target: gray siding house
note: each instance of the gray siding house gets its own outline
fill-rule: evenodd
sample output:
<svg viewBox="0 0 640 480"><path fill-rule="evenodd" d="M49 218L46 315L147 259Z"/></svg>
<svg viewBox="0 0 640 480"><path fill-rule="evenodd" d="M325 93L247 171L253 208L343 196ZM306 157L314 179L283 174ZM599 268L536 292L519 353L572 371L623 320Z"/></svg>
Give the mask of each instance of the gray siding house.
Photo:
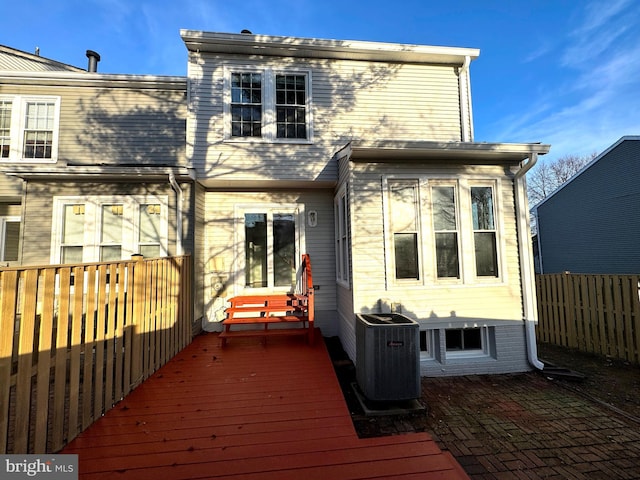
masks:
<svg viewBox="0 0 640 480"><path fill-rule="evenodd" d="M195 252L195 231L192 211L195 204L195 183L185 157L186 81L185 77L168 77L102 74L97 71L98 55L88 50L89 70L84 70L3 46L0 50L0 235L0 262L5 265L36 265L121 260L137 252L152 257Z"/></svg>
<svg viewBox="0 0 640 480"><path fill-rule="evenodd" d="M562 272L598 274L638 274L640 270L640 251L637 246L640 235L640 185L637 180L640 169L640 136L624 136L597 157L560 188L533 209L537 219L538 230L537 241L539 272L544 273L557 273Z"/></svg>

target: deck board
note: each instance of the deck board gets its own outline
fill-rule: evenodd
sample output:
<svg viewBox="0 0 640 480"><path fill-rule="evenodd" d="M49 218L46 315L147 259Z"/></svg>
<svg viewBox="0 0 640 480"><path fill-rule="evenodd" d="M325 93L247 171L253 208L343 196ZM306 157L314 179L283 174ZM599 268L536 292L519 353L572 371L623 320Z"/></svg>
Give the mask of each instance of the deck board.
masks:
<svg viewBox="0 0 640 480"><path fill-rule="evenodd" d="M326 479L339 480L375 478L410 480L416 478L467 479L465 472L447 452L442 452L426 433L361 439L357 436L324 343L319 341L312 347L296 338L270 339L265 346L256 339L239 339L222 349L217 334L204 334L195 338L193 343L147 380L113 409L73 441L61 453L78 453L81 479L190 479L249 480Z"/></svg>

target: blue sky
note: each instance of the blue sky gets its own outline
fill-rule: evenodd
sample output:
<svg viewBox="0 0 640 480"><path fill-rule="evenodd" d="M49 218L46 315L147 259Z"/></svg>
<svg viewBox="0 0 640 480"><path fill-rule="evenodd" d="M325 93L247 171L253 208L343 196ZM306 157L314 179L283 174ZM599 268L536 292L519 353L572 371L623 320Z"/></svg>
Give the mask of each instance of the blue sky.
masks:
<svg viewBox="0 0 640 480"><path fill-rule="evenodd" d="M0 20L0 44L31 52L38 46L42 56L86 68L85 50L91 49L101 53L99 72L168 75L184 75L186 71L186 49L179 36L180 29L238 33L245 28L260 34L480 48L480 56L471 66L475 140L493 142L539 142L552 144L549 161L569 154L584 155L602 151L623 135L640 135L640 2L636 0L352 0L237 0L6 0Z"/></svg>

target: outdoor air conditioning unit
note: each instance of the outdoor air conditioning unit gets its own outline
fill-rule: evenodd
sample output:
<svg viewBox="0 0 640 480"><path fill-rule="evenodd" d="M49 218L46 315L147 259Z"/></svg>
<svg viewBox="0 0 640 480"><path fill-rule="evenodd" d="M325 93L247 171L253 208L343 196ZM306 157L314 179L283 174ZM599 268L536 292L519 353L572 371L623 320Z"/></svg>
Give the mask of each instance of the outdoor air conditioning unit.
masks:
<svg viewBox="0 0 640 480"><path fill-rule="evenodd" d="M419 327L418 323L403 315L391 313L389 314L358 314L356 324L356 379L361 391L367 399L374 401L400 401L420 398L419 339Z"/></svg>

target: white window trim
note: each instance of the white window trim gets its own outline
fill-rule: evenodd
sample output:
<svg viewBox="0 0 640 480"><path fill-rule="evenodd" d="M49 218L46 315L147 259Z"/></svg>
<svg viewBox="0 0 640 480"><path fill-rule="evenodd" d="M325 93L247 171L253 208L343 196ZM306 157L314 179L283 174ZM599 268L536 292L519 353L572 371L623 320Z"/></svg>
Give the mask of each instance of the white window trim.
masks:
<svg viewBox="0 0 640 480"><path fill-rule="evenodd" d="M387 175L382 178L382 185L383 193L382 197L385 231L385 251L389 253L386 255L387 283L395 287L416 286L425 285L427 281L425 277L430 276L426 274L425 266L429 256L426 251L425 246L428 242L424 242L425 232L424 225L428 225L424 222L425 209L423 205L423 197L426 187L426 183L424 179L417 176L405 175ZM389 183L400 181L408 182L412 180L416 182L417 192L417 200L416 205L418 236L417 240L418 264L418 279L396 279L396 273L393 231L391 228L391 219L392 213L390 210Z"/></svg>
<svg viewBox="0 0 640 480"><path fill-rule="evenodd" d="M0 216L0 262L8 265L9 263L14 261L5 260L4 256L6 236L6 223L21 223L21 216Z"/></svg>
<svg viewBox="0 0 640 480"><path fill-rule="evenodd" d="M58 159L59 124L61 97L56 96L14 95L0 95L0 100L12 101L11 119L10 140L11 145L8 158L0 158L0 163L11 163L15 162L24 163L56 163ZM26 105L31 102L43 102L54 103L54 120L51 153L51 158L24 158L23 154L25 123Z"/></svg>
<svg viewBox="0 0 640 480"><path fill-rule="evenodd" d="M461 204L461 187L458 179L429 179L428 184L428 200L430 212L430 220L429 224L431 228L429 239L431 244L432 266L431 272L434 283L448 285L460 285L466 283L466 269L465 246L464 210ZM437 256L435 234L436 236L435 219L433 214L432 191L433 187L449 187L454 188L454 194L456 225L458 257L458 269L459 277L438 277L437 268Z"/></svg>
<svg viewBox="0 0 640 480"><path fill-rule="evenodd" d="M289 288L275 286L270 284L273 275L273 251L267 251L267 266L269 286L261 288L246 288L245 267L246 263L244 250L245 246L245 213L284 213L288 212L294 214L296 218L296 261L299 268L302 254L306 252L305 227L305 221L306 217L304 204L290 203L279 204L275 203L257 204L238 204L234 205L235 241L234 255L235 261L234 271L239 272L235 282L234 289L236 295L246 293L254 294L281 293L291 293Z"/></svg>
<svg viewBox="0 0 640 480"><path fill-rule="evenodd" d="M471 240L473 247L472 252L473 258L471 264L473 271L474 282L483 284L500 283L506 281L506 265L503 253L505 250L505 237L502 225L503 214L502 203L499 198L499 192L502 191L500 179L494 180L471 180L467 181L470 220ZM476 272L475 249L475 242L473 226L472 202L470 193L472 187L488 187L492 188L494 215L494 228L496 236L496 250L498 273L498 277L486 276L478 276Z"/></svg>
<svg viewBox="0 0 640 480"><path fill-rule="evenodd" d="M425 337L425 341L427 349L425 350L420 349L420 361L427 360L435 360L435 351L434 330L430 329L425 330L420 330L419 333L420 337L419 340L419 347L421 347L422 341L422 335L426 336Z"/></svg>
<svg viewBox="0 0 640 480"><path fill-rule="evenodd" d="M312 94L311 89L312 81L312 72L308 69L295 69L267 68L256 66L230 66L226 65L223 72L223 133L225 142L258 143L313 144ZM258 73L262 75L262 137L235 137L231 135L231 73ZM301 75L305 77L306 87L306 101L305 108L307 139L288 138L277 138L277 130L275 108L275 75Z"/></svg>
<svg viewBox="0 0 640 480"><path fill-rule="evenodd" d="M343 184L338 191L334 199L335 236L336 258L336 280L338 284L345 288L350 288L350 273L349 269L350 265L349 230L349 208L347 190L346 184ZM344 210L340 208L341 200L343 201L345 206Z"/></svg>
<svg viewBox="0 0 640 480"><path fill-rule="evenodd" d="M489 328L485 326L479 327L466 327L444 329L445 355L447 360L462 358L482 358L490 356L490 339L489 337L490 333ZM480 329L481 345L481 349L457 350L446 350L446 330L460 330L471 329L476 328Z"/></svg>
<svg viewBox="0 0 640 480"><path fill-rule="evenodd" d="M386 268L387 289L410 288L425 285L432 287L453 288L484 287L492 285L505 285L508 281L506 251L506 239L503 220L504 210L502 199L502 180L483 176L466 176L462 178L440 175L428 175L394 174L382 176L381 181L385 236ZM397 180L412 180L418 180L420 217L419 253L422 257L418 264L422 279L418 281L401 279L395 280L395 267L392 248L393 243L389 217L388 181ZM460 278L450 279L437 277L435 242L435 233L430 189L434 186L455 186L456 213L459 237L458 241ZM474 237L470 189L477 186L491 186L493 190L497 256L499 273L497 277L476 276Z"/></svg>
<svg viewBox="0 0 640 480"><path fill-rule="evenodd" d="M70 204L85 204L85 221L83 255L83 263L92 262L98 262L101 243L100 232L100 226L101 204L123 204L126 215L123 219L123 226L122 259L126 260L139 251L139 209L141 204L161 204L160 245L160 256L168 256L168 197L163 195L157 196L135 195L120 196L114 195L86 196L56 196L53 200L53 221L50 257L53 264L61 263L62 230L64 218L63 206Z"/></svg>

